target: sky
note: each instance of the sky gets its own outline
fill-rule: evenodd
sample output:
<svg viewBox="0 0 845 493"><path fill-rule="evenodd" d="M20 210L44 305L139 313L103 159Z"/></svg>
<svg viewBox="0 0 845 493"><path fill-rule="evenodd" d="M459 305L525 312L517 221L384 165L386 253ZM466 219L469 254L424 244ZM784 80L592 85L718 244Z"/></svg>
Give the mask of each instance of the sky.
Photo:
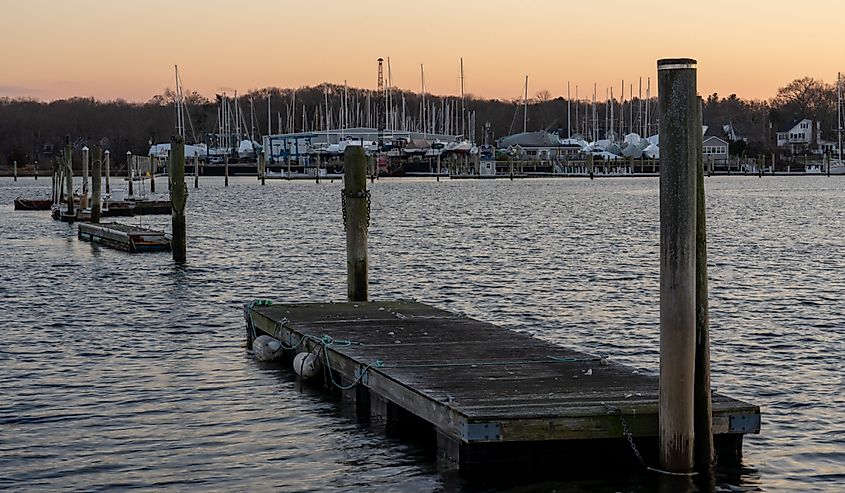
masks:
<svg viewBox="0 0 845 493"><path fill-rule="evenodd" d="M511 99L522 97L525 75L529 76L529 97L547 89L552 97L566 96L567 84L583 98L597 83L600 100L611 85L617 98L624 79L627 94L633 81L636 94L640 77L656 86L656 59L687 56L698 60L698 93L766 99L792 79L808 76L834 83L838 71L845 71L845 32L840 27L845 16L845 0L641 0L637 2L616 0L573 1L569 0L429 0L422 2L367 0L240 0L0 0L4 21L0 34L0 95L50 100L77 96L144 101L174 85L174 65L178 65L185 89L210 96L217 92L246 91L269 86L298 87L328 82L375 89L377 82L377 57L390 58L392 85L408 90L420 90L420 65L424 66L427 93L460 95L460 57L464 59L465 91L477 97Z"/></svg>

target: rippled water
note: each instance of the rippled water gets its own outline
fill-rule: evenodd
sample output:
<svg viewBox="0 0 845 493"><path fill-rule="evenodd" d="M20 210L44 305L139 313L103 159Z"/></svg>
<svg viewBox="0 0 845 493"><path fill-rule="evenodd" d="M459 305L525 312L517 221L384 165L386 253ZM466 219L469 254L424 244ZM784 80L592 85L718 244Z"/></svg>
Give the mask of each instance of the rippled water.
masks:
<svg viewBox="0 0 845 493"><path fill-rule="evenodd" d="M512 483L480 484L439 468L430 453L357 423L346 409L318 392L300 388L288 372L259 365L244 352L241 304L257 297L288 301L342 300L345 296L344 238L338 209L340 184L272 181L262 188L253 178L235 178L227 189L221 179L205 178L189 198L189 263L175 267L167 254L130 255L78 241L73 227L50 220L47 212L13 212L11 202L16 195L49 195L50 180L0 180L0 470L0 487L35 490L124 488L225 490L350 491L520 490L649 491L655 483L647 476L619 480L535 482L518 474ZM587 350L608 352L617 360L656 372L658 365L658 204L656 179L496 181L381 181L372 186L371 295L376 299L411 298ZM766 178L707 178L711 293L713 384L719 391L763 406L763 433L746 439L744 467L721 478L722 484L777 491L840 490L845 482L845 341L845 203L845 180L824 177ZM169 217L146 217L143 223L168 228Z"/></svg>

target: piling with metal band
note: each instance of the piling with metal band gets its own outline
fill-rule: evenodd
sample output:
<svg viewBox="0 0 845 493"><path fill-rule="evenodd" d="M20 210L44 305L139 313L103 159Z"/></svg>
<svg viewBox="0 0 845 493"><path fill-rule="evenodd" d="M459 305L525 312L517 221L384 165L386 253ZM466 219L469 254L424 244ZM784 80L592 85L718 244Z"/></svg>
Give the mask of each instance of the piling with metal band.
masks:
<svg viewBox="0 0 845 493"><path fill-rule="evenodd" d="M89 148L85 145L82 149L82 192L80 202L80 206L82 210L88 208L89 196Z"/></svg>
<svg viewBox="0 0 845 493"><path fill-rule="evenodd" d="M131 151L127 151L126 156L127 157L126 161L126 165L128 181L128 196L130 197L134 196L133 188L132 175L132 155Z"/></svg>
<svg viewBox="0 0 845 493"><path fill-rule="evenodd" d="M170 167L168 175L171 194L172 214L172 238L171 243L174 262L182 263L186 262L186 222L185 211L188 193L185 181L185 163L184 140L179 136L173 136L171 140Z"/></svg>
<svg viewBox="0 0 845 493"><path fill-rule="evenodd" d="M74 215L75 209L73 197L73 181L72 148L68 143L66 146L65 155L66 177L66 197L68 205L67 210L67 215Z"/></svg>
<svg viewBox="0 0 845 493"><path fill-rule="evenodd" d="M711 473L715 460L713 436L711 384L710 377L710 355L707 250L703 149L703 136L701 131L695 134L697 140L696 195L696 329L694 401L694 449L696 470L702 473ZM703 101L699 96L698 100L696 120L698 129L703 127Z"/></svg>
<svg viewBox="0 0 845 493"><path fill-rule="evenodd" d="M95 150L92 173L92 189L91 212L91 223L99 223L101 214L101 202L102 198L101 194L102 182L102 152L100 148L96 146Z"/></svg>
<svg viewBox="0 0 845 493"><path fill-rule="evenodd" d="M105 189L105 193L110 194L110 151L106 150L104 153L104 159Z"/></svg>
<svg viewBox="0 0 845 493"><path fill-rule="evenodd" d="M344 155L344 180L343 201L347 251L347 292L349 301L368 301L368 260L367 255L369 208L369 193L366 189L367 167L367 157L362 146L350 146L346 148Z"/></svg>
<svg viewBox="0 0 845 493"><path fill-rule="evenodd" d="M660 159L660 368L659 391L659 455L662 468L672 472L691 472L694 462L694 395L696 308L696 193L698 154L701 130L696 89L696 61L689 59L664 59L658 61L659 105L660 117L659 132L661 140Z"/></svg>

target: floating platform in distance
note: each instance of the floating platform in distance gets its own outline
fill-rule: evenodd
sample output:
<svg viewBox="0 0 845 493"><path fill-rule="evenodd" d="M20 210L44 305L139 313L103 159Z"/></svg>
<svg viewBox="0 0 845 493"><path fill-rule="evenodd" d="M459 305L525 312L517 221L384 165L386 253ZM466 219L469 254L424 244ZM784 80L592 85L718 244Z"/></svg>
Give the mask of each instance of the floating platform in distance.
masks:
<svg viewBox="0 0 845 493"><path fill-rule="evenodd" d="M171 247L170 239L161 231L151 230L135 226L117 223L79 223L78 228L78 235L80 239L97 243L113 248L133 253L144 252L169 251Z"/></svg>
<svg viewBox="0 0 845 493"><path fill-rule="evenodd" d="M288 363L296 350L319 352L326 375L318 380L350 387L341 393L354 402L359 418L385 421L388 431L423 433L428 443L437 444L438 453L468 470L521 462L531 465L544 464L579 472L594 465L602 472L611 463L615 468L640 468L624 432L629 428L634 442L650 466L657 463L658 411L658 378L618 363L544 341L524 334L415 302L393 301L361 303L277 304L245 308L252 335L269 334L295 350L286 350ZM713 422L716 446L721 464L737 462L741 456L743 435L760 431L760 407L717 394L713 394Z"/></svg>

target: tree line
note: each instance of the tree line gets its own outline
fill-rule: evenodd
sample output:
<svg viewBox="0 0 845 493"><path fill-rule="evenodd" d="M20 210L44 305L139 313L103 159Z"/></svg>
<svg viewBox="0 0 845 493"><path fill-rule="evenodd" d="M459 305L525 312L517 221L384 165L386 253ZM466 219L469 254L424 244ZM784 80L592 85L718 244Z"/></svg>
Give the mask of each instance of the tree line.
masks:
<svg viewBox="0 0 845 493"><path fill-rule="evenodd" d="M146 154L150 142L166 142L175 130L174 90L168 89L145 102L118 100L101 101L90 98L73 98L46 102L24 98L0 98L0 166L9 166L15 159L19 164L50 160L68 137L73 148L100 146L111 151L114 162L122 162L125 153ZM389 91L393 118L390 125L419 126L424 116L429 131L450 129L453 134L466 130L468 137L481 141L486 122L494 138L522 131L526 102L528 131L546 130L568 135L567 123L571 122L574 132L591 130L593 115L602 133L609 113L606 101L597 102L594 111L590 102L584 100L568 103L564 97L552 98L548 90L540 91L527 100L482 99L469 95L463 100L454 96L425 95L426 105L422 105L423 95L391 87ZM384 126L385 93L333 84L322 84L297 89L272 87L254 90L238 96L243 133L266 134L269 124L272 133L318 130L327 124L336 128L345 117L346 126ZM705 124L717 126L731 124L738 135L748 140L731 145L734 152L753 154L773 151L776 131L793 118L804 116L820 123L823 138L835 141L837 93L835 85L804 76L781 87L770 100L746 100L732 94L724 98L715 93L704 97L703 113ZM213 99L190 91L184 98L189 115L188 140L203 141L205 133L215 133L219 125L219 94ZM641 101L627 101L627 111L636 111L639 120L642 106L649 104L656 108L656 100ZM652 129L656 129L656 115L651 115ZM469 115L474 115L474 128L470 128Z"/></svg>

